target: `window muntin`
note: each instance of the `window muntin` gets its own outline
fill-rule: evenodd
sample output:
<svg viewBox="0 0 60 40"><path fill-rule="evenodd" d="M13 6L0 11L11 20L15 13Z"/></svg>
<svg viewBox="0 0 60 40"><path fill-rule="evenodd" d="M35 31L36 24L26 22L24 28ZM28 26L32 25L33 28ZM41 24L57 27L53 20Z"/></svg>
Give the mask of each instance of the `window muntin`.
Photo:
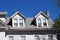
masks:
<svg viewBox="0 0 60 40"><path fill-rule="evenodd" d="M26 36L21 36L21 40L26 40Z"/></svg>
<svg viewBox="0 0 60 40"><path fill-rule="evenodd" d="M14 37L13 36L9 36L9 40L14 40Z"/></svg>

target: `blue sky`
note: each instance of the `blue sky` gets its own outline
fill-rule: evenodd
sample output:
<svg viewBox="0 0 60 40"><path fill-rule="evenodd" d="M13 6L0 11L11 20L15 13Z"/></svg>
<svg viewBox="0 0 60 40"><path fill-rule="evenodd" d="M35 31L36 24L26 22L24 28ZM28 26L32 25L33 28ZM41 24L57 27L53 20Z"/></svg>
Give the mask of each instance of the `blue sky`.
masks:
<svg viewBox="0 0 60 40"><path fill-rule="evenodd" d="M57 10L57 7L55 7L55 0L0 0L0 12L4 12L5 11L9 13L7 14L8 16L9 17L17 11L19 11L24 15L27 17L34 17L37 13L41 11L45 12L45 11L49 10L51 18L54 19L56 19L54 18L58 15L57 14L55 11Z"/></svg>

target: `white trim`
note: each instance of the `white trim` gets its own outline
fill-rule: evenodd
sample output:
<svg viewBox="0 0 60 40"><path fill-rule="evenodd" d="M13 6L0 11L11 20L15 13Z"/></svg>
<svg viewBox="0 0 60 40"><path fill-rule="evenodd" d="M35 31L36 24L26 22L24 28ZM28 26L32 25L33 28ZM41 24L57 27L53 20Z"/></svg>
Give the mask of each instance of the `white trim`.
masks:
<svg viewBox="0 0 60 40"><path fill-rule="evenodd" d="M25 16L18 11L17 11L9 18L11 18L18 13L25 18L27 18Z"/></svg>
<svg viewBox="0 0 60 40"><path fill-rule="evenodd" d="M14 13L10 18L11 18L18 13L20 12L18 11Z"/></svg>
<svg viewBox="0 0 60 40"><path fill-rule="evenodd" d="M41 14L39 13L44 13L41 11L34 17L36 18Z"/></svg>

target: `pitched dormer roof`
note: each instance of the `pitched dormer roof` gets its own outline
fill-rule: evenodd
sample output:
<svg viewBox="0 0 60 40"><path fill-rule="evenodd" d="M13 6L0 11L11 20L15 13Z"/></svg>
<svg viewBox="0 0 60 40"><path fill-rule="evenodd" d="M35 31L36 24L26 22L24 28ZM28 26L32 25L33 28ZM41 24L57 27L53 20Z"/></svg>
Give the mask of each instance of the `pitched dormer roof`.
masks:
<svg viewBox="0 0 60 40"><path fill-rule="evenodd" d="M49 18L49 16L48 16L44 13L41 11L34 17L37 18L41 13L44 17Z"/></svg>
<svg viewBox="0 0 60 40"><path fill-rule="evenodd" d="M9 18L12 18L17 14L24 18L25 19L27 18L22 14L20 13L22 12L16 11L18 12L14 12L16 13L14 14Z"/></svg>

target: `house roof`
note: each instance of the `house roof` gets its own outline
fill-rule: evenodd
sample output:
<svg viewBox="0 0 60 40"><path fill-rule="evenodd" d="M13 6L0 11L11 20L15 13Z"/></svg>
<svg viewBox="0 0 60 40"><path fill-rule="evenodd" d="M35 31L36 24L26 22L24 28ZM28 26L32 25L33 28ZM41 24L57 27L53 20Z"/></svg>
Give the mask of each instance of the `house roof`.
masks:
<svg viewBox="0 0 60 40"><path fill-rule="evenodd" d="M19 15L24 17L25 18L26 18L25 23L25 27L28 28L36 28L37 27L36 24L36 19L41 13L44 17L49 18L48 20L49 24L49 26L52 26L53 22L48 16L41 11L35 16L35 18L27 18L23 15L18 11L13 15L12 14L11 18L14 17L18 12ZM13 26L12 25L12 20L10 20L9 25Z"/></svg>
<svg viewBox="0 0 60 40"><path fill-rule="evenodd" d="M25 23L25 27L27 28L19 28L19 29L23 30L21 29L25 30L29 29L27 30L40 30L40 28L37 28L36 23L36 19L40 14L41 14L47 18L49 18L48 20L49 24L49 26L51 26L53 22L49 17L41 11L35 16L35 18L27 18L22 14L18 11L16 12L14 12L16 13L11 16L8 24L4 23L1 19L0 22L2 26L3 23L4 26L8 25L7 28L8 26L9 28L9 24L11 28L14 29L16 29L14 28L12 26L12 18L17 14L24 18L25 20L26 18ZM18 29L17 27L16 30L17 29Z"/></svg>
<svg viewBox="0 0 60 40"><path fill-rule="evenodd" d="M18 11L14 13L10 18L12 18L17 14L24 18L25 19L27 18L22 14L20 14L22 13Z"/></svg>
<svg viewBox="0 0 60 40"><path fill-rule="evenodd" d="M0 21L0 26L3 26L4 27L8 25L5 23L1 20Z"/></svg>
<svg viewBox="0 0 60 40"><path fill-rule="evenodd" d="M44 17L49 18L49 16L48 16L44 13L41 11L34 17L37 18L41 13Z"/></svg>

